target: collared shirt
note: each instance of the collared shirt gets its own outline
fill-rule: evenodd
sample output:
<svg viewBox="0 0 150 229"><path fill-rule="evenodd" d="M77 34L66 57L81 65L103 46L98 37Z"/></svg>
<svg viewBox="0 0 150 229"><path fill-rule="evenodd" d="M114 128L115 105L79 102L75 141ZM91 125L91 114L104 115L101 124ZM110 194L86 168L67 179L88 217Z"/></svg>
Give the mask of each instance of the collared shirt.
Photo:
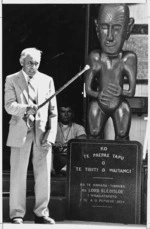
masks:
<svg viewBox="0 0 150 229"><path fill-rule="evenodd" d="M34 82L34 86L35 90L36 100L37 102L37 84L35 79L37 78L35 76L36 74L33 76ZM24 76L27 83L27 86L30 78L27 74L26 74L24 70L22 68L22 72Z"/></svg>
<svg viewBox="0 0 150 229"><path fill-rule="evenodd" d="M82 135L86 135L85 128L83 126L73 122L70 126L69 125L67 129L65 125L65 130L64 132L64 127L63 129L64 125L60 122L58 122L57 130L56 143L59 142L63 143L63 144L67 142L72 139L75 139Z"/></svg>

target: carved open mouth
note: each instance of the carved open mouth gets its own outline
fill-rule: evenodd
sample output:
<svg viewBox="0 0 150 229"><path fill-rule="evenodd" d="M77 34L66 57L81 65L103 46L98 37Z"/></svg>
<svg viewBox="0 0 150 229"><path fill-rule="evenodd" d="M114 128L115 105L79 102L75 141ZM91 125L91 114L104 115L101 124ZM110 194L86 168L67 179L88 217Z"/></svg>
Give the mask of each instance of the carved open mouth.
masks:
<svg viewBox="0 0 150 229"><path fill-rule="evenodd" d="M105 42L105 46L110 47L114 47L115 46L114 42L113 44L111 43Z"/></svg>

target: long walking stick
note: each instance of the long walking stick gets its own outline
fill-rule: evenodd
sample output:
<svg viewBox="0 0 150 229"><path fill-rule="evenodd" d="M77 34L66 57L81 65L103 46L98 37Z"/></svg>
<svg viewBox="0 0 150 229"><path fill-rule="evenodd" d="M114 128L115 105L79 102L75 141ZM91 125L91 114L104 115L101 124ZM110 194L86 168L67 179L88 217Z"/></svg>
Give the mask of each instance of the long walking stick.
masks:
<svg viewBox="0 0 150 229"><path fill-rule="evenodd" d="M54 97L56 96L61 92L73 82L81 75L87 70L91 67L88 65L86 65L83 70L82 70L78 73L70 80L60 88L52 95L46 100L44 102L38 106L38 110L39 109L42 107Z"/></svg>
<svg viewBox="0 0 150 229"><path fill-rule="evenodd" d="M42 103L39 105L38 104L38 109L42 108L45 104L49 102L52 98L56 96L66 88L73 82L81 75L86 71L91 68L90 67L89 65L86 65L83 70L82 70L78 73L70 80L60 88L52 95ZM26 114L23 118L25 122L26 122L28 127L30 127L29 122L29 116L27 115Z"/></svg>

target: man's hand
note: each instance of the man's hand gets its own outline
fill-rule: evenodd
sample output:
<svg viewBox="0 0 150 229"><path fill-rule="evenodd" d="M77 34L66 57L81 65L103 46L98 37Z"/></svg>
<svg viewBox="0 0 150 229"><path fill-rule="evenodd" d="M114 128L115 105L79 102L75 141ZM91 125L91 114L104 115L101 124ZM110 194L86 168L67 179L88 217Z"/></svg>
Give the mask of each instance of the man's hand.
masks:
<svg viewBox="0 0 150 229"><path fill-rule="evenodd" d="M38 105L32 104L33 105L29 105L26 110L26 114L29 116L30 115L35 115L38 109Z"/></svg>
<svg viewBox="0 0 150 229"><path fill-rule="evenodd" d="M66 153L67 149L67 144L62 143L58 142L54 144L54 149L55 153Z"/></svg>
<svg viewBox="0 0 150 229"><path fill-rule="evenodd" d="M64 145L64 144L60 142L56 142L58 143L55 143L54 147L61 149L59 150L63 149Z"/></svg>
<svg viewBox="0 0 150 229"><path fill-rule="evenodd" d="M42 147L44 151L48 151L52 146L51 142L47 141L49 140L44 140L43 142L42 140L41 147Z"/></svg>

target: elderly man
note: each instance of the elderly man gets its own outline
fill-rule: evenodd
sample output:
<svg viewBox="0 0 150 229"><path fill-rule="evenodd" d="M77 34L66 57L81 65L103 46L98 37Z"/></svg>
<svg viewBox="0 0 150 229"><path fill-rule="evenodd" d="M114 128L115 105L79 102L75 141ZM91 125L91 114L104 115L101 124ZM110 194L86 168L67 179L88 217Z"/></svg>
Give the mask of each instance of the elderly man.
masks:
<svg viewBox="0 0 150 229"><path fill-rule="evenodd" d="M41 59L41 51L35 48L28 48L21 51L20 62L22 68L19 72L6 76L5 89L5 108L8 114L12 115L11 117L7 145L11 147L11 152L10 163L11 167L10 176L10 218L13 223L22 224L26 211L26 187L27 171L32 144L33 146L33 157L32 155L33 170L35 182L35 205L33 210L35 217L35 223L53 224L56 222L49 217L49 212L48 205L50 198L50 180L52 145L55 141L57 129L57 110L56 99L55 97L44 106L38 110L38 105L45 101L50 96L55 92L53 79L50 77L38 71Z"/></svg>

